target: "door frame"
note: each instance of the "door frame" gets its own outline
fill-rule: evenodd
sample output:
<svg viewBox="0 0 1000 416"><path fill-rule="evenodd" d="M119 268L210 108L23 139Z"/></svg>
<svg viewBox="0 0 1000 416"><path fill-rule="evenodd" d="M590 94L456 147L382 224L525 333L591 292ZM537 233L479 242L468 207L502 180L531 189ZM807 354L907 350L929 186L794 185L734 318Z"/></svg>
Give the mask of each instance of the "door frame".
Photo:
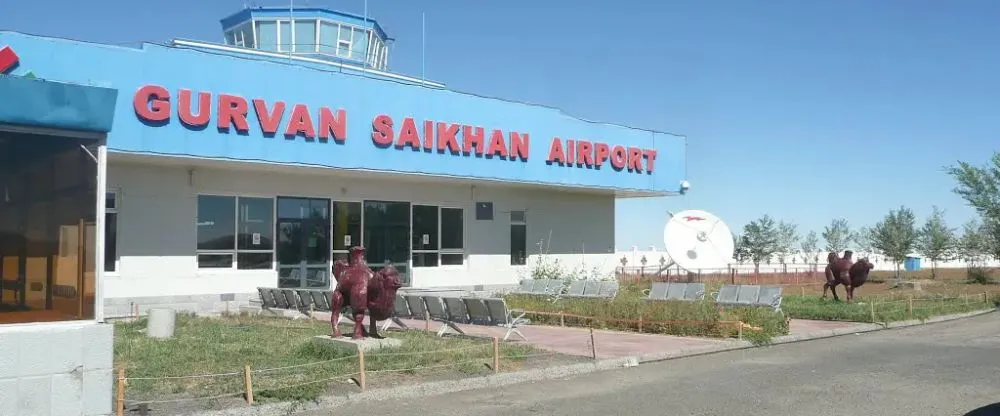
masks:
<svg viewBox="0 0 1000 416"><path fill-rule="evenodd" d="M289 288L316 289L307 285L309 270L319 269L326 273L326 290L331 286L333 279L331 275L332 246L331 199L320 197L290 196L275 196L275 268L278 280L278 286L281 287L281 270L286 269L297 270L300 274L298 286ZM318 225L326 228L326 247L325 253L326 261L321 265L317 264L313 265L307 264L304 257L299 259L298 265L283 265L280 261L278 238L281 228L281 223L298 223L303 231L300 243L303 254L308 248L308 239L305 225ZM284 218L279 215L280 199L286 199L312 201L326 201L326 218L315 219L309 218Z"/></svg>

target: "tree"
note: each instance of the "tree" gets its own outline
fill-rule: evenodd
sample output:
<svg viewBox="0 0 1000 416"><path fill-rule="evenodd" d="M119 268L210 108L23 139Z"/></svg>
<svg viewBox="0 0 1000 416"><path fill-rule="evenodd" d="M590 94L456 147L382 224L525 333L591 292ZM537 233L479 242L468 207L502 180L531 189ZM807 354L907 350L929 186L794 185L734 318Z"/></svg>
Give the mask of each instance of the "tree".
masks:
<svg viewBox="0 0 1000 416"><path fill-rule="evenodd" d="M835 252L839 253L847 249L851 239L851 231L846 219L838 218L831 221L830 225L825 227L822 235L826 243L825 250L829 252Z"/></svg>
<svg viewBox="0 0 1000 416"><path fill-rule="evenodd" d="M815 254L818 249L818 238L815 231L809 231L802 240L800 245L801 253L800 255L804 263L809 263L814 260Z"/></svg>
<svg viewBox="0 0 1000 416"><path fill-rule="evenodd" d="M742 245L746 251L749 258L755 267L755 272L759 272L759 267L760 263L766 261L779 250L779 245L780 235L778 226L772 218L767 215L765 215L760 218L752 221L744 226L742 238Z"/></svg>
<svg viewBox="0 0 1000 416"><path fill-rule="evenodd" d="M1000 220L1000 152L994 152L990 164L983 166L974 166L966 162L960 161L955 165L946 168L947 173L953 177L959 183L952 191L961 197L983 217L985 225L989 226L987 222Z"/></svg>
<svg viewBox="0 0 1000 416"><path fill-rule="evenodd" d="M983 224L976 220L971 220L963 224L963 234L957 239L956 246L956 253L960 258L966 262L969 268L975 268L988 257L989 249L989 243L987 234Z"/></svg>
<svg viewBox="0 0 1000 416"><path fill-rule="evenodd" d="M852 233L851 239L856 248L860 251L865 252L869 252L873 251L872 238L872 230L868 227L862 227L856 232Z"/></svg>
<svg viewBox="0 0 1000 416"><path fill-rule="evenodd" d="M742 264L749 259L750 255L747 249L747 239L743 236L739 236L733 235L734 243L734 258L738 264Z"/></svg>
<svg viewBox="0 0 1000 416"><path fill-rule="evenodd" d="M778 255L778 259L781 264L785 264L787 258L794 255L799 238L796 225L790 222L780 221L777 226L778 238L776 255Z"/></svg>
<svg viewBox="0 0 1000 416"><path fill-rule="evenodd" d="M947 260L951 255L953 251L955 243L955 230L948 227L944 218L944 211L933 205L931 214L919 231L916 246L917 250L931 262L932 279L936 277L936 271L937 263L942 260Z"/></svg>
<svg viewBox="0 0 1000 416"><path fill-rule="evenodd" d="M907 258L916 243L917 237L917 231L915 225L915 216L911 210L902 206L897 210L893 210L881 221L876 224L871 230L872 245L889 259L893 260L896 266L896 278L900 277L899 265Z"/></svg>

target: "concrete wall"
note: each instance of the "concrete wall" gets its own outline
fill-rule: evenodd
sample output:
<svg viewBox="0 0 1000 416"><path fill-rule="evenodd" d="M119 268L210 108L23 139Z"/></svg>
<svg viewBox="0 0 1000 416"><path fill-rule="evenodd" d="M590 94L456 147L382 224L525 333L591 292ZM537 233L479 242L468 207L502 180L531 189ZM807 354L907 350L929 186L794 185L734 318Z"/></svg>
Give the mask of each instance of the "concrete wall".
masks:
<svg viewBox="0 0 1000 416"><path fill-rule="evenodd" d="M640 267L642 258L646 257L647 261L646 270L654 270L662 256L669 262L670 257L666 254L665 250L653 247L645 249L634 247L630 249L617 251L614 257L614 266L620 267L623 257L627 261L626 265L629 270ZM818 252L805 256L801 253L796 253L794 263L791 258L785 260L787 264L783 266L775 257L770 264L760 264L760 272L778 272L784 270L791 272L812 270L814 259L818 257L821 264L825 267L826 252ZM875 270L894 271L896 266L891 260L887 260L883 255L857 251L853 254L855 259L867 256L874 262ZM965 268L968 264L963 260L938 261L937 268ZM741 271L754 271L754 265L748 261L738 265L735 261L728 266ZM982 263L986 267L1000 267L1000 261L994 259ZM931 269L931 263L926 259L921 260L921 269ZM807 259L809 264L803 261L803 258ZM904 265L899 264L901 271ZM729 268L724 266L723 270Z"/></svg>
<svg viewBox="0 0 1000 416"><path fill-rule="evenodd" d="M136 302L142 310L154 304L171 304L181 309L208 312L237 309L248 301L258 286L276 287L278 274L273 270L198 270L196 260L196 198L199 193L256 196L307 196L349 201L372 199L405 201L465 208L465 247L467 256L465 265L411 269L413 287L489 288L512 285L530 274L531 267L539 262L539 245L548 253L543 261L559 260L566 269L590 270L596 267L606 274L613 273L614 221L614 197L609 193L587 194L481 184L475 186L429 179L422 182L363 178L350 180L324 169L322 174L304 174L300 171L230 170L198 166L189 178L187 166L172 166L124 162L111 155L107 186L120 192L118 235L119 268L117 272L105 276L104 297L107 317L128 314L131 302ZM510 210L527 210L529 265L511 267L509 256L509 214ZM475 221L475 204L479 201L493 201L494 221Z"/></svg>
<svg viewBox="0 0 1000 416"><path fill-rule="evenodd" d="M113 325L93 322L65 322L55 323L0 325L0 416L39 416L108 415L112 413L113 363Z"/></svg>

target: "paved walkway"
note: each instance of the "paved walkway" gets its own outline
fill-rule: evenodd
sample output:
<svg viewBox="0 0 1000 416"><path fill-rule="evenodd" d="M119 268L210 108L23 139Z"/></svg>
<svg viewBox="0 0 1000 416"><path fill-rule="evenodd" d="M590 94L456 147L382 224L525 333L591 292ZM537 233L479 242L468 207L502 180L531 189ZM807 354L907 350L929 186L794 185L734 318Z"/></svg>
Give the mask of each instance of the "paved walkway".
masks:
<svg viewBox="0 0 1000 416"><path fill-rule="evenodd" d="M1000 415L1000 376L997 371L997 353L1000 349L1000 319L994 314L952 322L828 339L821 342L799 343L649 364L631 368L583 375L546 383L528 383L422 398L355 404L332 410L309 412L306 416L364 414L381 415L404 414L446 416L469 415L494 416L525 416L688 415L749 416L796 415L824 416L869 415L937 416L942 415Z"/></svg>
<svg viewBox="0 0 1000 416"><path fill-rule="evenodd" d="M719 346L733 345L738 342L733 339L720 339L676 336L600 330L594 330L594 341L598 358L611 358L629 356L646 356ZM508 340L515 342L526 342L541 349L565 354L591 357L590 329L575 327L563 327L536 325L527 325L519 328L527 340L523 341L514 334ZM792 320L790 327L792 335L864 325L855 323L801 320ZM459 328L468 335L486 337L503 337L507 329L501 327L458 324ZM422 329L427 328L431 331L437 331L442 326L441 322L406 319L401 320L411 329ZM329 313L316 313L316 319L329 320Z"/></svg>

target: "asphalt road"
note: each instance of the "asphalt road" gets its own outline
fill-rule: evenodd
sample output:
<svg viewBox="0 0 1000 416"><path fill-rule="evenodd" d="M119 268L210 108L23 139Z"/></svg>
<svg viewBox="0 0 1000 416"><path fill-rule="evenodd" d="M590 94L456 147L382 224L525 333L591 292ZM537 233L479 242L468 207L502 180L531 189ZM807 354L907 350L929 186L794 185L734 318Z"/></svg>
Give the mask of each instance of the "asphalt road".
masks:
<svg viewBox="0 0 1000 416"><path fill-rule="evenodd" d="M995 313L965 320L863 334L654 363L631 368L555 380L410 400L381 402L307 413L311 416L330 415L505 415L601 416L616 415L740 415L895 415L918 416L963 415L977 408L1000 401L1000 315Z"/></svg>

